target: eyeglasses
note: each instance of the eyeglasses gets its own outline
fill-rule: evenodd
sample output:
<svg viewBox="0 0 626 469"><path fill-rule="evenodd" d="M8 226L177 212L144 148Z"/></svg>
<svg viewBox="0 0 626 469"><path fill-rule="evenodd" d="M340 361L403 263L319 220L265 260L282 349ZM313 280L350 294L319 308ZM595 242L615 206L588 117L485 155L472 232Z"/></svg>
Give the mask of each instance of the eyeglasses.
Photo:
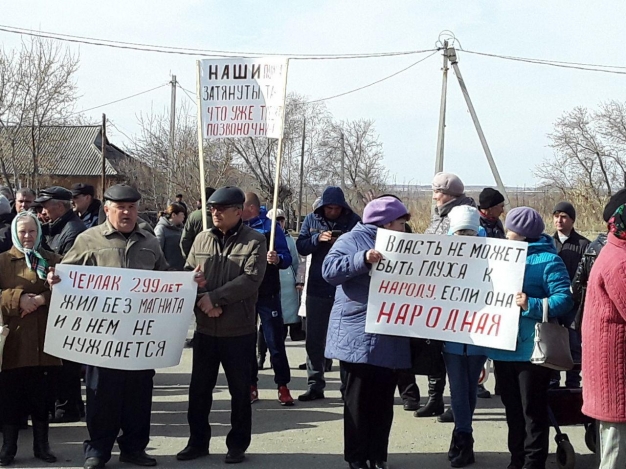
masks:
<svg viewBox="0 0 626 469"><path fill-rule="evenodd" d="M216 204L210 204L212 205L208 205L208 209L213 212L213 211L218 212L223 212L230 208L240 208L240 206L235 204L226 205Z"/></svg>

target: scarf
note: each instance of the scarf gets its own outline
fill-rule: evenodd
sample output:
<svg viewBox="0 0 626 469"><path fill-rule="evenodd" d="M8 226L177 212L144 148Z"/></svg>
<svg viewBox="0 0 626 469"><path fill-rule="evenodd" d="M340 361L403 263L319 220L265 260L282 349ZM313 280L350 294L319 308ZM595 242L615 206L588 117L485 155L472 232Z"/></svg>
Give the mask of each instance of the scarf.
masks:
<svg viewBox="0 0 626 469"><path fill-rule="evenodd" d="M616 236L618 239L626 240L626 216L625 211L626 205L620 205L609 220L608 222L609 232Z"/></svg>
<svg viewBox="0 0 626 469"><path fill-rule="evenodd" d="M26 264L30 270L35 272L40 279L45 280L47 276L48 267L49 267L48 263L38 251L41 245L42 231L40 223L36 216L33 213L25 211L26 212L20 212L12 221L11 231L13 244L16 248L19 251L25 255ZM37 237L34 245L32 249L24 248L19 239L17 225L20 220L29 216L33 221L34 219L37 229Z"/></svg>

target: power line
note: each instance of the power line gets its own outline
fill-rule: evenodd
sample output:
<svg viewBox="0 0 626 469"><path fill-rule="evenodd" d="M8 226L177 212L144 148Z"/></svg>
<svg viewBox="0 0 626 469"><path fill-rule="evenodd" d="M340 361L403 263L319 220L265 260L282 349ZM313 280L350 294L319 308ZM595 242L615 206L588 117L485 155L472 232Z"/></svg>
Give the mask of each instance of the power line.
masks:
<svg viewBox="0 0 626 469"><path fill-rule="evenodd" d="M195 105L197 105L197 103L196 99L191 96L193 95L190 95L191 92L187 90L180 85L181 84L177 82L177 85L185 94L194 104Z"/></svg>
<svg viewBox="0 0 626 469"><path fill-rule="evenodd" d="M392 74L383 78L358 88L325 98L309 101L305 104L310 104L318 102L325 101L333 99L362 90L375 85L398 75L408 70L418 64L426 60L436 54L439 50L435 50L434 52L423 58L415 62L407 67Z"/></svg>
<svg viewBox="0 0 626 469"><path fill-rule="evenodd" d="M129 99L133 98L140 95L148 93L157 89L161 88L170 84L171 83L167 82L156 87L122 98L103 104L90 108L86 109L70 114L70 116L76 115L103 107L123 101Z"/></svg>
<svg viewBox="0 0 626 469"><path fill-rule="evenodd" d="M388 57L410 55L429 52L437 49L432 49L408 51L340 54L317 54L249 52L199 49L185 47L167 46L119 41L58 33L34 30L4 25L0 25L0 31L10 33L90 45L151 52L196 56L201 55L219 57L255 58L268 55L289 57L295 60L355 59Z"/></svg>
<svg viewBox="0 0 626 469"><path fill-rule="evenodd" d="M626 72L615 70L608 70L609 68L618 69L626 69L626 67L622 66L605 65L581 63L539 59L501 55L461 49L459 49L466 53L488 57L534 64L545 65L562 68L609 73L615 74L626 75ZM598 68L596 67L605 67L603 68Z"/></svg>

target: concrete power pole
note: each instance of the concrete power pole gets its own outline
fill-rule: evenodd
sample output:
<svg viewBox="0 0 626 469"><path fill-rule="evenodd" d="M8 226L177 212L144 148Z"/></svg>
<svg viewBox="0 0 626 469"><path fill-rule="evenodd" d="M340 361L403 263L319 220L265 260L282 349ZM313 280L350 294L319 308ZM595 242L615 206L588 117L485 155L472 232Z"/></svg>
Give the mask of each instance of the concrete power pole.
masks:
<svg viewBox="0 0 626 469"><path fill-rule="evenodd" d="M303 129L300 160L299 183L298 210L298 214L296 227L298 234L300 231L302 216L302 209L304 182L304 160L305 154L306 132L306 117L303 121Z"/></svg>
<svg viewBox="0 0 626 469"><path fill-rule="evenodd" d="M170 156L170 162L168 170L168 205L173 200L172 195L172 175L174 171L175 161L175 143L176 97L176 90L177 82L176 75L172 75L171 86L171 94L170 117Z"/></svg>
<svg viewBox="0 0 626 469"><path fill-rule="evenodd" d="M447 89L448 63L448 42L446 39L443 44L443 73L441 97L438 131L438 136L436 154L435 173L442 172L443 170L444 149L445 131L445 119L446 111Z"/></svg>

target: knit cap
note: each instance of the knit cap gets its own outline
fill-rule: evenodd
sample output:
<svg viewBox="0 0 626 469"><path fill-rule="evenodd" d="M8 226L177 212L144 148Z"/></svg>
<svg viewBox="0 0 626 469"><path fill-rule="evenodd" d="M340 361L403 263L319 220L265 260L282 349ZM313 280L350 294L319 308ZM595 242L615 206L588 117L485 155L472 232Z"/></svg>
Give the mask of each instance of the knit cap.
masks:
<svg viewBox="0 0 626 469"><path fill-rule="evenodd" d="M481 192L479 196L479 209L488 209L496 206L505 201L504 196L497 190L489 187L484 189Z"/></svg>
<svg viewBox="0 0 626 469"><path fill-rule="evenodd" d="M564 201L558 203L555 207L553 211L553 215L554 214L562 212L567 214L571 219L575 221L576 217L576 211L574 207L571 203Z"/></svg>
<svg viewBox="0 0 626 469"><path fill-rule="evenodd" d="M377 226L383 226L405 216L408 220L410 217L408 210L404 204L394 197L388 196L386 197L381 197L373 200L367 204L364 210L362 220L364 224L373 224Z"/></svg>
<svg viewBox="0 0 626 469"><path fill-rule="evenodd" d="M545 225L539 213L535 210L529 207L517 207L508 212L505 221L505 228L519 235L529 238L538 238L543 232L545 228Z"/></svg>
<svg viewBox="0 0 626 469"><path fill-rule="evenodd" d="M608 223L609 220L620 206L626 204L626 189L622 189L611 197L605 208L603 213L603 217L604 221Z"/></svg>
<svg viewBox="0 0 626 469"><path fill-rule="evenodd" d="M445 194L451 195L457 197L464 195L464 184L457 175L451 173L439 172L435 176L432 182L432 191L436 190L440 191Z"/></svg>
<svg viewBox="0 0 626 469"><path fill-rule="evenodd" d="M478 232L480 227L480 216L478 210L474 207L466 205L455 206L449 213L448 216L450 223L450 232L454 233L461 230L472 230Z"/></svg>

